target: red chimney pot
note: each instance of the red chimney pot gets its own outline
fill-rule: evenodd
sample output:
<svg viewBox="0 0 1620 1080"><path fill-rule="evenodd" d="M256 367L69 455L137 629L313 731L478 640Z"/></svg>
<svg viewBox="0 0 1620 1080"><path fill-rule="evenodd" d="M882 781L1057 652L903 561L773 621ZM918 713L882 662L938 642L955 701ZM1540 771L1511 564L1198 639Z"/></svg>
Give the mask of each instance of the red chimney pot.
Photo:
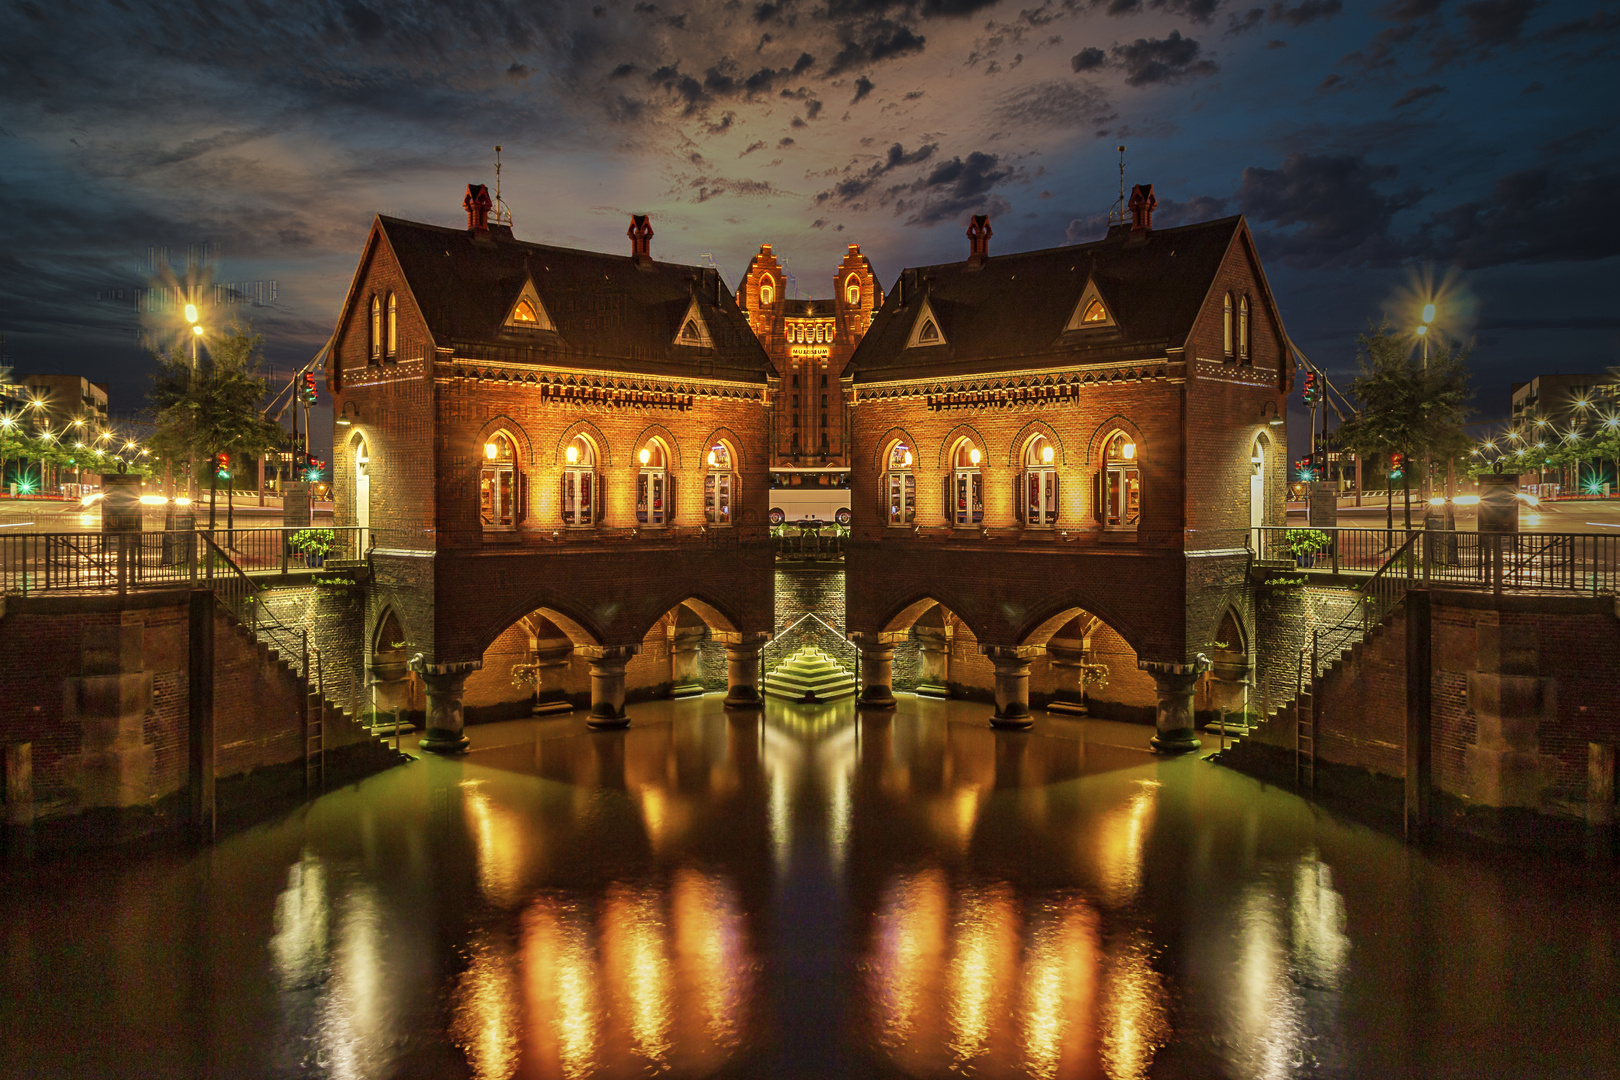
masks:
<svg viewBox="0 0 1620 1080"><path fill-rule="evenodd" d="M463 205L468 214L468 227L470 231L488 233L488 217L493 203L485 184L469 184Z"/></svg>
<svg viewBox="0 0 1620 1080"><path fill-rule="evenodd" d="M650 242L654 234L648 215L633 213L627 235L631 241L631 255L638 264L646 264L651 263Z"/></svg>
<svg viewBox="0 0 1620 1080"><path fill-rule="evenodd" d="M993 232L987 215L973 215L966 234L970 240L970 261L983 262L989 256L989 242Z"/></svg>
<svg viewBox="0 0 1620 1080"><path fill-rule="evenodd" d="M1139 184L1133 186L1132 194L1128 204L1132 214L1132 231L1136 232L1152 230L1152 214L1157 204L1152 184Z"/></svg>

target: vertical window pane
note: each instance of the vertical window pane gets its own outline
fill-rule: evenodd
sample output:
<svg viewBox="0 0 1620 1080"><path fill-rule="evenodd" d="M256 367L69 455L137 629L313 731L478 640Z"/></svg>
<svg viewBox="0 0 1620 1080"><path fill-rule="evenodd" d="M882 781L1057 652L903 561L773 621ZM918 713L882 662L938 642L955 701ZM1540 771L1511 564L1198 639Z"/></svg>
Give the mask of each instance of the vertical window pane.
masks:
<svg viewBox="0 0 1620 1080"><path fill-rule="evenodd" d="M514 473L510 470L500 470L495 473L497 481L496 501L498 510L496 520L501 526L511 526L513 522L513 490Z"/></svg>
<svg viewBox="0 0 1620 1080"><path fill-rule="evenodd" d="M1045 505L1044 524L1055 524L1057 513L1057 489L1056 476L1054 472L1047 472L1043 474L1045 493L1044 503Z"/></svg>
<svg viewBox="0 0 1620 1080"><path fill-rule="evenodd" d="M904 514L903 519L904 523L909 523L913 520L915 512L915 479L913 474L907 473L903 474L904 487Z"/></svg>
<svg viewBox="0 0 1620 1080"><path fill-rule="evenodd" d="M485 470L481 474L480 497L481 521L484 526L492 526L495 522L495 499L493 477L491 471Z"/></svg>

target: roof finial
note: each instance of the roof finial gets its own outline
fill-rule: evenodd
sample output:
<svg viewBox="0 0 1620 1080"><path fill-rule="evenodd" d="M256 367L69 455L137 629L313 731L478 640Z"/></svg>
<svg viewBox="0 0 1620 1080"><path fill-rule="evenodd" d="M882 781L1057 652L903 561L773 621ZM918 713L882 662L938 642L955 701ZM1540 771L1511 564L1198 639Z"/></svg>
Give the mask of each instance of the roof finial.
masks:
<svg viewBox="0 0 1620 1080"><path fill-rule="evenodd" d="M1126 146L1120 144L1117 148L1119 155L1119 191L1118 198L1111 209L1109 217L1109 225L1122 224L1125 220L1126 201L1125 192L1125 156Z"/></svg>
<svg viewBox="0 0 1620 1080"><path fill-rule="evenodd" d="M494 148L496 157L495 164L496 189L494 202L496 223L510 227L512 223L512 216L507 206L501 196L501 162L500 157L503 147L497 144Z"/></svg>

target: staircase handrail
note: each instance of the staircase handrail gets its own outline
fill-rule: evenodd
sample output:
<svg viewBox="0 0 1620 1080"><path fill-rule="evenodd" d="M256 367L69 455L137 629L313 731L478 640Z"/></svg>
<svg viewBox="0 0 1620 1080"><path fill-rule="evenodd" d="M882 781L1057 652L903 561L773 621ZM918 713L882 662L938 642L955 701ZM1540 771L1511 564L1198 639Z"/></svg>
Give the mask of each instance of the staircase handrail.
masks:
<svg viewBox="0 0 1620 1080"><path fill-rule="evenodd" d="M1348 613L1334 625L1318 633L1312 668L1337 658L1347 644L1356 636L1365 637L1406 594L1415 575L1415 568L1410 557L1412 547L1426 535L1414 530L1367 580L1357 585L1358 600L1355 610ZM1405 574L1391 572L1404 562Z"/></svg>
<svg viewBox="0 0 1620 1080"><path fill-rule="evenodd" d="M304 654L292 630L264 609L260 597L263 590L255 580L243 570L215 540L210 532L198 530L196 534L204 543L204 564L206 579L215 593L226 605L240 622L255 634L268 639L291 662L301 661ZM215 560L206 557L210 548L230 572L224 576L225 586L215 582Z"/></svg>
<svg viewBox="0 0 1620 1080"><path fill-rule="evenodd" d="M827 622L810 611L775 634L761 649L762 662L771 647L777 645L785 648L788 634L807 620L814 620L832 634L834 638L858 657L858 648Z"/></svg>

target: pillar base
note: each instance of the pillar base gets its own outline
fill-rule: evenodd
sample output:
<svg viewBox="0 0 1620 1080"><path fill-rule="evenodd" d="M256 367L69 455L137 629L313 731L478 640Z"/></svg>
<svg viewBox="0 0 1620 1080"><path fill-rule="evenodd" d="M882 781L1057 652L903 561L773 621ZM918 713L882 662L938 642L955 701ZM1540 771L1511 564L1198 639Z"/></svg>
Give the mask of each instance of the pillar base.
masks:
<svg viewBox="0 0 1620 1080"><path fill-rule="evenodd" d="M670 692L671 698L677 699L700 696L706 691L701 683L687 683L673 686Z"/></svg>
<svg viewBox="0 0 1620 1080"><path fill-rule="evenodd" d="M887 686L875 685L867 685L862 691L857 701L858 707L864 709L891 710L897 708L897 701L892 692Z"/></svg>
<svg viewBox="0 0 1620 1080"><path fill-rule="evenodd" d="M936 684L919 684L916 688L915 692L918 697L923 697L939 699L947 699L951 696L948 686Z"/></svg>
<svg viewBox="0 0 1620 1080"><path fill-rule="evenodd" d="M464 752L469 748L470 742L461 732L432 728L427 728L417 747L423 751L439 754L456 754Z"/></svg>
<svg viewBox="0 0 1620 1080"><path fill-rule="evenodd" d="M1089 716L1089 710L1086 704L1082 702L1075 702L1059 699L1055 699L1050 702L1045 707L1048 712L1079 716Z"/></svg>
<svg viewBox="0 0 1620 1080"><path fill-rule="evenodd" d="M990 723L992 727L1004 730L1029 730L1033 725L1033 718L1027 710L1021 713L1013 712L1004 713L998 709L990 718Z"/></svg>
<svg viewBox="0 0 1620 1080"><path fill-rule="evenodd" d="M731 686L723 700L723 706L728 709L743 710L762 709L764 704L756 686L745 684L739 684Z"/></svg>
<svg viewBox="0 0 1620 1080"><path fill-rule="evenodd" d="M1182 730L1158 732L1150 741L1150 748L1156 753L1168 755L1177 755L1194 752L1201 749L1202 745L1192 728Z"/></svg>
<svg viewBox="0 0 1620 1080"><path fill-rule="evenodd" d="M1146 671L1153 677L1157 690L1156 733L1150 743L1153 752L1166 755L1177 755L1195 752L1203 748L1194 728L1194 689L1200 672L1207 667L1207 661L1200 657L1190 663L1138 661L1139 669Z"/></svg>
<svg viewBox="0 0 1620 1080"><path fill-rule="evenodd" d="M627 713L621 712L616 716L612 715L599 715L594 712L586 719L586 726L593 730L614 730L626 728L630 725L630 718Z"/></svg>
<svg viewBox="0 0 1620 1080"><path fill-rule="evenodd" d="M532 708L531 714L535 716L545 716L573 712L573 705L566 700L554 700L556 701L536 702Z"/></svg>

